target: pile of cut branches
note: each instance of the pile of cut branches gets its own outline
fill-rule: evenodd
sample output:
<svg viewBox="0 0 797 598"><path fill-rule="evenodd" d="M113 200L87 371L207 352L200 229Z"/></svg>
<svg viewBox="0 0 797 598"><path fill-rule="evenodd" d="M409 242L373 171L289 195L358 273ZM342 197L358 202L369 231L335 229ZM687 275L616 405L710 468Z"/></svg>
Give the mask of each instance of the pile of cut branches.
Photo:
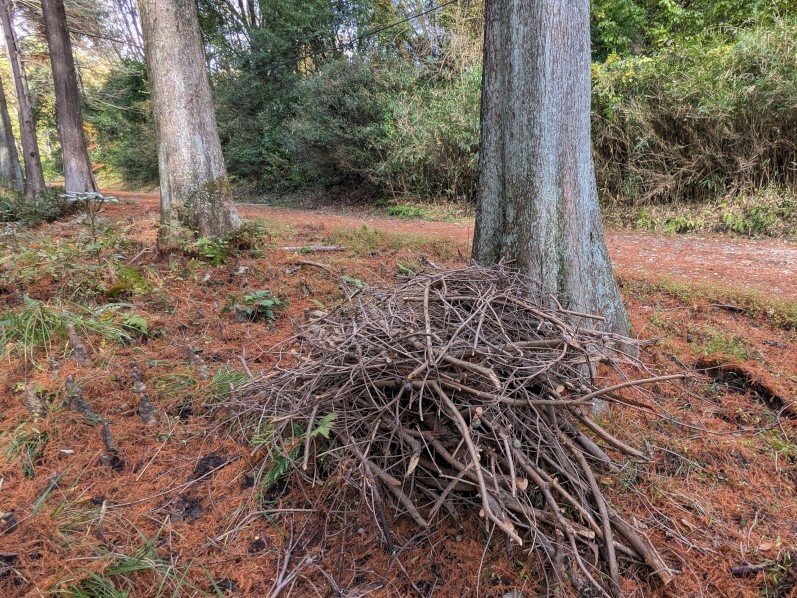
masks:
<svg viewBox="0 0 797 598"><path fill-rule="evenodd" d="M601 492L598 479L614 468L609 452L645 461L646 455L597 426L589 412L595 401L621 401L617 389L675 377L662 377L597 388L594 374L597 362L629 362L620 350L636 341L598 331L591 324L600 317L569 311L527 279L503 268L470 267L415 277L392 291L368 289L350 302L308 323L282 350L280 362L271 373L231 399L225 406L258 430L259 441L267 443L271 456L289 460L305 472L310 464L331 456L340 467L351 467L366 501L371 505L389 551L394 548L386 510L411 517L422 528L428 528L442 511L455 512L465 504L519 545L525 543L541 550L550 562L549 585L569 580L578 591L618 596L620 569L632 561L646 564L663 583L669 583L672 573L648 539L620 516Z"/></svg>

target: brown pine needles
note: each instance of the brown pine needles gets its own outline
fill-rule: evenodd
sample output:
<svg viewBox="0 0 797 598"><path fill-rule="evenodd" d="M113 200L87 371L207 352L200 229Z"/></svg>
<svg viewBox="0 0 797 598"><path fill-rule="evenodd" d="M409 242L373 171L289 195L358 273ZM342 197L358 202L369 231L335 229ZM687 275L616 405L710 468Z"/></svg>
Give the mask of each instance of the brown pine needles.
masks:
<svg viewBox="0 0 797 598"><path fill-rule="evenodd" d="M602 595L619 595L619 574L631 560L645 565L664 584L671 582L671 571L646 536L622 519L602 493L597 480L614 469L611 453L645 461L645 454L596 425L589 410L595 400L620 401L619 388L681 377L668 375L598 389L593 374L599 361L616 365L629 360L619 349L636 341L597 331L592 325L598 317L566 310L528 279L504 268L469 267L414 277L394 290L368 289L334 311L305 325L298 336L282 347L280 361L273 372L232 395L224 406L248 425L271 453L305 471L325 459L347 469L373 510L389 551L394 547L386 510L411 517L421 529L433 525L442 511L472 510L517 543L542 550L550 564L549 584L569 581L577 590L590 588Z"/></svg>

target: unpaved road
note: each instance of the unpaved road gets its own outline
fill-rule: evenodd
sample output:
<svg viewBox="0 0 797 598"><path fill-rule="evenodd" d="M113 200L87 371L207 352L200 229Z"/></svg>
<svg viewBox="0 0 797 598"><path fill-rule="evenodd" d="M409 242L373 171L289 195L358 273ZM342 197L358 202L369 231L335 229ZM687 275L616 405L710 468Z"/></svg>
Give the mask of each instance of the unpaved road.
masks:
<svg viewBox="0 0 797 598"><path fill-rule="evenodd" d="M754 289L777 298L797 301L797 244L778 240L738 240L718 237L676 236L660 236L634 232L608 230L607 243L615 270L620 275L646 275L652 277L666 276L691 282L719 284L728 287ZM293 225L323 225L329 228L351 228L366 225L377 230L442 238L465 244L472 240L473 223L466 224L394 219L375 217L362 213L335 213L319 210L299 210L246 204L238 207L243 217L250 218L261 218ZM140 206L146 212L158 212L158 193L139 194L114 192L120 199L129 200Z"/></svg>

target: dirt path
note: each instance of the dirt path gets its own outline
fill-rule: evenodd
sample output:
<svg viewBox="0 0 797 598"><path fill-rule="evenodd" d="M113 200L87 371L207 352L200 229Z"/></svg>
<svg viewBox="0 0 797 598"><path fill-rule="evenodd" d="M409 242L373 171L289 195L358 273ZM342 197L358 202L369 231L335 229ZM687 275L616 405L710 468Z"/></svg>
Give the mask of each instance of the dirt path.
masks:
<svg viewBox="0 0 797 598"><path fill-rule="evenodd" d="M642 233L611 230L607 232L607 243L615 269L619 275L667 276L691 282L710 283L747 289L753 289L785 299L797 300L797 244L775 240L733 240L716 237L657 236ZM321 210L299 210L247 204L239 207L244 218L261 218L292 225L323 224L329 228L350 228L365 225L382 231L442 238L465 244L473 237L473 223L466 224L393 219L372 216L365 213L333 213ZM134 204L123 201L118 207L138 205L148 212L158 212L158 193L139 194L115 192L122 200L131 200Z"/></svg>

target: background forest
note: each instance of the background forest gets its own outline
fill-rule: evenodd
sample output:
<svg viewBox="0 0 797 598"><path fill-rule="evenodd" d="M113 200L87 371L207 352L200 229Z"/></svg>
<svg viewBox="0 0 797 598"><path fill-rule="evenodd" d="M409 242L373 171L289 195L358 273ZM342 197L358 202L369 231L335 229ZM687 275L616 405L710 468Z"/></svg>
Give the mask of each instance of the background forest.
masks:
<svg viewBox="0 0 797 598"><path fill-rule="evenodd" d="M470 206L474 201L478 153L483 3L465 0L435 3L419 0L252 0L236 3L225 0L198 0L199 13L216 103L219 130L227 167L240 197L318 197L339 201L361 200L400 207L408 203L451 200ZM793 234L794 190L797 179L797 89L797 5L790 0L593 0L593 140L600 195L611 221L677 232L711 228L749 234ZM147 186L157 183L157 159L146 72L134 3L130 0L104 0L98 4L75 0L66 2L84 96L84 116L96 173L104 185ZM58 178L61 168L49 66L35 8L21 5L18 15L46 176ZM7 63L1 73L8 82Z"/></svg>

